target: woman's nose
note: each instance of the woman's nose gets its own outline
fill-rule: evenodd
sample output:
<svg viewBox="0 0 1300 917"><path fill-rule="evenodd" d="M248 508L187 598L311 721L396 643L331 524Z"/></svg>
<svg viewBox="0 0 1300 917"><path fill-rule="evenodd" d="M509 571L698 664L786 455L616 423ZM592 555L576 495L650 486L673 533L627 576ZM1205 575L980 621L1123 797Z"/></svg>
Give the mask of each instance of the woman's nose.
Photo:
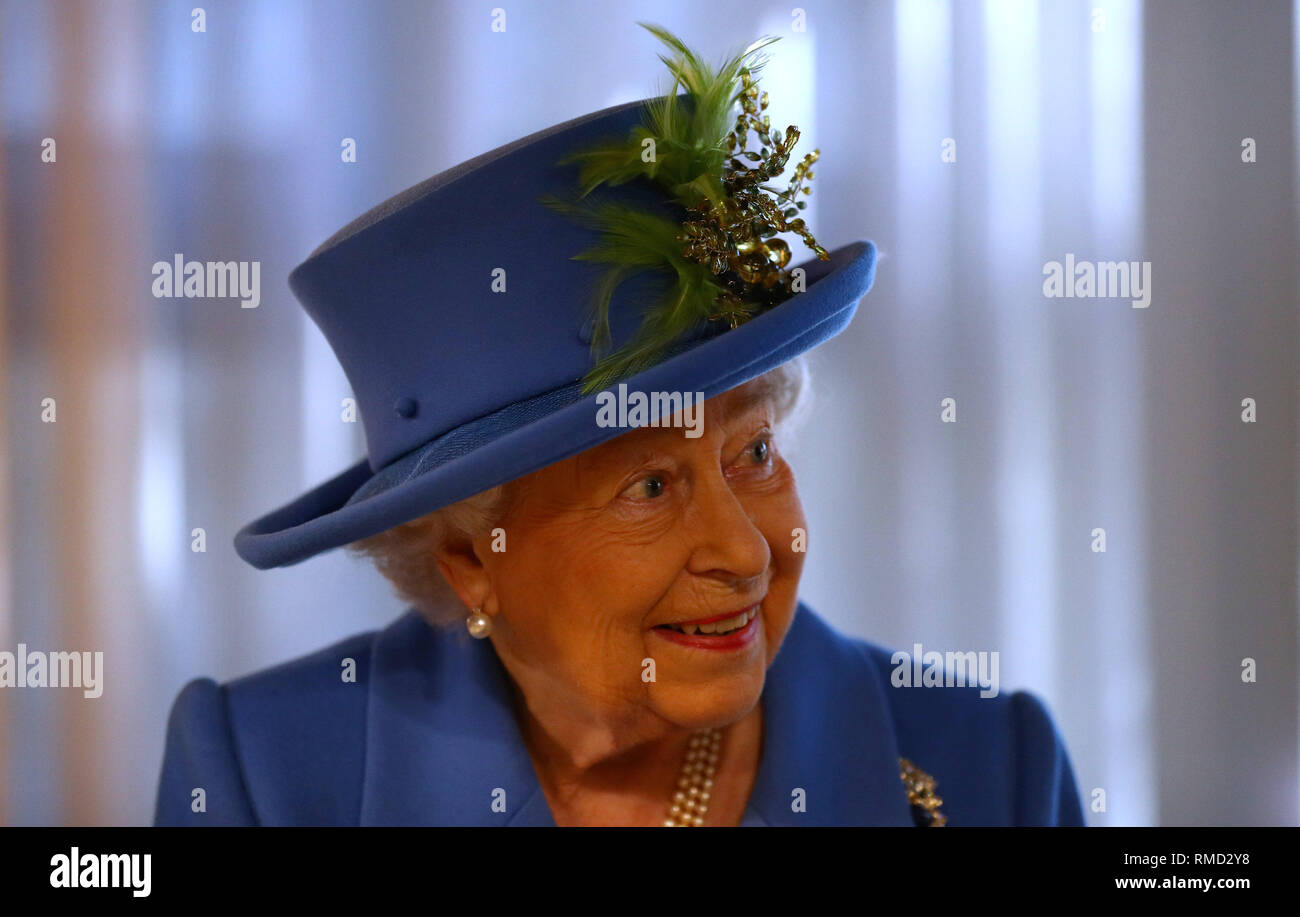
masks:
<svg viewBox="0 0 1300 917"><path fill-rule="evenodd" d="M743 580L761 577L771 562L771 551L766 539L754 523L742 502L737 498L720 472L699 483L692 494L690 523L694 528L695 547L689 566L691 572L701 575L719 575L731 580Z"/></svg>

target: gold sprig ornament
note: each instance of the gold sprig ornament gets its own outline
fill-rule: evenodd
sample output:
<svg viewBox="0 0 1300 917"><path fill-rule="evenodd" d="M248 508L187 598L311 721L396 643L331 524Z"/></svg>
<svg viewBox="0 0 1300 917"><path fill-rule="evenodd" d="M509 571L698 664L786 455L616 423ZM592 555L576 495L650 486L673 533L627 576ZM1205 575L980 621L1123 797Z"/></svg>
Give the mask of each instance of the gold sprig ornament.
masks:
<svg viewBox="0 0 1300 917"><path fill-rule="evenodd" d="M798 214L805 208L818 151L814 149L799 161L786 188L771 185L782 176L801 133L795 125L773 131L767 114L768 94L757 87L756 75L768 60L761 50L778 38L762 38L713 69L666 29L641 23L674 53L660 56L674 79L668 92L646 103L642 122L626 138L574 153L561 162L580 162L578 200L544 197L543 202L599 231L600 242L573 257L608 266L596 289L591 309L592 349L597 362L582 380L585 394L654 366L680 337L703 320L726 322L732 329L795 293L789 245L777 234L787 232L799 236L821 261L829 258ZM624 346L610 353L609 303L615 289L626 278L645 269L664 272L676 277L668 292L645 309L641 325ZM590 199L591 192L602 185L616 186L640 176L656 183L688 214L681 223L619 203ZM751 132L761 144L757 152L749 149ZM678 102L679 86L686 91L686 104Z"/></svg>

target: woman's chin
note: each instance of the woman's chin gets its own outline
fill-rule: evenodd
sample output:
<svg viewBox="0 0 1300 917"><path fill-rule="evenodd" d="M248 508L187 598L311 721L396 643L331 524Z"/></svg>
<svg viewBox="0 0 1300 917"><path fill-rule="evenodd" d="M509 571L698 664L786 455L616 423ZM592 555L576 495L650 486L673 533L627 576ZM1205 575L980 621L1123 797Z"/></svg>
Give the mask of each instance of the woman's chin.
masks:
<svg viewBox="0 0 1300 917"><path fill-rule="evenodd" d="M670 685L662 683L655 685L652 694L654 708L662 718L683 729L698 730L708 728L723 728L736 722L752 711L761 698L765 673L760 669L757 673L744 673L718 679L706 687L696 684Z"/></svg>
<svg viewBox="0 0 1300 917"><path fill-rule="evenodd" d="M656 663L654 680L646 683L652 706L660 716L683 729L721 728L736 722L752 711L760 700L768 667L790 623L791 611L773 616L765 613L758 615L744 627L721 639L712 635L686 635L657 628L648 635L647 653Z"/></svg>

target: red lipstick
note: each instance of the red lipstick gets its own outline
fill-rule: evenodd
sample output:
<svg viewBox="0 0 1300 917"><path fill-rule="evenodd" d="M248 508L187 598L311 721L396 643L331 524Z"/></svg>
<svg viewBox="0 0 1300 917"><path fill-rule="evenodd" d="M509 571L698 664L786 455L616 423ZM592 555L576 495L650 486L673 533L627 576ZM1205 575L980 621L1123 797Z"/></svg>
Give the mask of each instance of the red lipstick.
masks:
<svg viewBox="0 0 1300 917"><path fill-rule="evenodd" d="M747 612L757 607L760 603L756 602L747 606L731 611L703 618L680 621L668 622L675 626L692 625L697 626L717 622L737 615L743 612Z"/></svg>

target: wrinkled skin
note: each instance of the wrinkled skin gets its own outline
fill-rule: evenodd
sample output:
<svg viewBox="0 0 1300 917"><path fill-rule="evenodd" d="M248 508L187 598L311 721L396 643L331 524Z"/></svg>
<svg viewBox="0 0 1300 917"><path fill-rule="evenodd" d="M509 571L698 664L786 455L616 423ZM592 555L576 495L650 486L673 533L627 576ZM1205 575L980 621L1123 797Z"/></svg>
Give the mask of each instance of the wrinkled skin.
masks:
<svg viewBox="0 0 1300 917"><path fill-rule="evenodd" d="M794 531L806 527L793 473L773 436L774 414L768 388L762 377L705 401L702 436L687 438L679 427L640 428L513 482L503 528L507 550L494 552L492 534L449 546L438 555L439 567L468 609L479 607L492 619L491 640L516 689L517 718L553 815L560 824L662 824L691 733L703 727L725 727L708 824L739 824L761 757L762 715L760 700L766 673L794 617L804 553L795 549ZM661 637L655 626L737 611L761 601L757 637L740 650L720 651L683 647ZM654 660L654 681L644 680L648 660Z"/></svg>

